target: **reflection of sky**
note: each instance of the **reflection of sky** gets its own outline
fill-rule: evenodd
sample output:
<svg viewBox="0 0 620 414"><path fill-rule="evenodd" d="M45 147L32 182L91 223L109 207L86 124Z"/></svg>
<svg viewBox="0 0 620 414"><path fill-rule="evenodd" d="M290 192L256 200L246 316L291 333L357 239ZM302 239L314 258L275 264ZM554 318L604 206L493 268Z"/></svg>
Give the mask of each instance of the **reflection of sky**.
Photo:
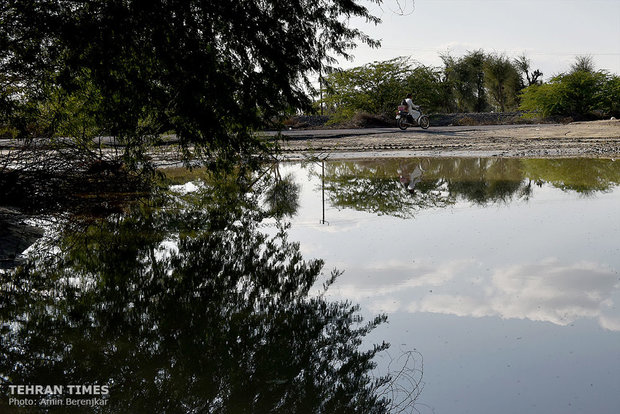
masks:
<svg viewBox="0 0 620 414"><path fill-rule="evenodd" d="M620 244L620 190L585 198L547 186L536 187L530 200L482 207L463 202L447 208L420 211L410 220L326 207L328 225L320 225L321 213L320 180L309 180L307 172L290 165L302 187L299 213L294 217L290 237L300 241L305 257L324 258L326 271L335 267L345 272L329 292L333 298L345 298L360 304L368 314L382 312L388 313L390 324L377 332L378 338L417 348L424 356L427 385L420 399L440 412L581 412L620 413Z"/></svg>

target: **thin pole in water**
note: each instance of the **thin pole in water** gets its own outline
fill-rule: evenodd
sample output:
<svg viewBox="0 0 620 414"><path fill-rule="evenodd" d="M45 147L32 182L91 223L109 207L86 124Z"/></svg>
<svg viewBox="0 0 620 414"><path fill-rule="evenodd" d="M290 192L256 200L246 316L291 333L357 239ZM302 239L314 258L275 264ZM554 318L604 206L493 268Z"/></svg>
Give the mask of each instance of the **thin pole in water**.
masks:
<svg viewBox="0 0 620 414"><path fill-rule="evenodd" d="M322 176L321 174L322 182L322 220L321 224L325 224L325 209L324 184L324 159L321 160L322 172Z"/></svg>

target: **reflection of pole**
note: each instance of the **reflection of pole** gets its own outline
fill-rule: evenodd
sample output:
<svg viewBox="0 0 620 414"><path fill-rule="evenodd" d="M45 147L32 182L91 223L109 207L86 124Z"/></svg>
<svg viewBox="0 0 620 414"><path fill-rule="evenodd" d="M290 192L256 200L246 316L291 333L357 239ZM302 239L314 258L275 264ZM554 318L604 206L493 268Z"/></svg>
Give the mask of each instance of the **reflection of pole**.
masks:
<svg viewBox="0 0 620 414"><path fill-rule="evenodd" d="M322 224L330 224L325 219L325 170L324 165L325 167L325 161L329 156L329 154L321 154L318 156L312 156L307 158L308 161L318 165L318 161L322 162L321 163L321 185L322 207L322 218L319 222Z"/></svg>
<svg viewBox="0 0 620 414"><path fill-rule="evenodd" d="M321 163L322 167L322 173L321 177L322 181L322 220L321 224L325 224L325 206L324 187L324 160L323 158Z"/></svg>

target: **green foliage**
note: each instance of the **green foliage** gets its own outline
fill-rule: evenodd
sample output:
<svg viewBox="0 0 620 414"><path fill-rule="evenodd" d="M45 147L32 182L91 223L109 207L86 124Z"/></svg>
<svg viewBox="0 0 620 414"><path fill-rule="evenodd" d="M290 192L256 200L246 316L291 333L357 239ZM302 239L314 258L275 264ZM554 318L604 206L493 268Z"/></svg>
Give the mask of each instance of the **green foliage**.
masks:
<svg viewBox="0 0 620 414"><path fill-rule="evenodd" d="M557 159L456 158L424 159L409 158L405 159L380 159L356 161L334 161L326 163L324 180L326 197L334 207L405 218L415 217L420 211L437 208L443 208L465 201L481 205L499 204L519 199L527 199L532 195L534 183L547 183L566 192L575 191L585 195L608 191L620 183L620 163L611 160ZM422 174L413 182L411 176L419 168Z"/></svg>
<svg viewBox="0 0 620 414"><path fill-rule="evenodd" d="M350 120L355 114L366 113L391 118L396 108L408 93L412 93L415 103L422 106L427 111L442 111L449 106L449 92L447 86L442 78L442 73L439 69L421 65L412 65L407 58L398 58L382 62L376 62L352 69L335 72L326 77L325 95L324 102L334 114L333 121Z"/></svg>
<svg viewBox="0 0 620 414"><path fill-rule="evenodd" d="M390 116L403 98L403 93L406 89L406 75L409 69L409 63L403 57L383 62L376 62L352 69L334 72L325 78L325 96L324 101L328 108L334 112L334 119L339 120L350 119L355 113L362 112Z"/></svg>
<svg viewBox="0 0 620 414"><path fill-rule="evenodd" d="M603 71L594 72L580 70L565 74L561 74L551 79L549 83L541 85L534 85L527 88L522 92L520 109L542 117L553 116L570 116L576 119L585 119L597 116L594 111L607 115L618 113L619 86L620 82L618 76L610 75Z"/></svg>
<svg viewBox="0 0 620 414"><path fill-rule="evenodd" d="M460 200L466 200L480 205L504 202L513 198L526 197L531 193L524 181L520 160L469 158L471 159L442 159L428 160L417 159L377 160L354 162L332 162L326 165L325 178L325 190L331 204L340 208L351 208L357 210L405 218L414 217L419 211L432 208L443 208L454 204ZM417 171L420 175L412 182L412 174Z"/></svg>
<svg viewBox="0 0 620 414"><path fill-rule="evenodd" d="M601 96L601 105L603 108L607 108L608 112L607 115L615 116L616 117L620 117L620 76L616 75L608 75L606 82L602 85Z"/></svg>
<svg viewBox="0 0 620 414"><path fill-rule="evenodd" d="M579 158L577 159L523 159L519 161L523 164L524 175L530 180L538 182L546 182L566 192L573 191L586 195L592 195L598 192L607 192L620 184L620 165L612 160L606 159L593 159Z"/></svg>
<svg viewBox="0 0 620 414"><path fill-rule="evenodd" d="M444 63L444 73L447 81L450 86L454 100L452 106L454 111L463 112L482 112L486 110L487 102L484 78L485 74L484 71L485 53L481 50L469 52L464 56L460 58L454 58L448 54L440 56Z"/></svg>
<svg viewBox="0 0 620 414"><path fill-rule="evenodd" d="M412 93L414 102L420 105L428 112L483 112L493 109L498 111L515 110L519 104L519 93L526 84L539 85L542 74L538 69L530 73L530 62L524 55L513 61L504 55L488 54L481 50L469 52L461 57L454 57L448 54L441 55L444 65L440 68L411 63L408 58L403 57L332 73L325 78L323 101L334 115L333 121L351 120L354 115L362 112L391 118L395 107L399 104L407 93ZM525 74L525 80L521 78L521 74Z"/></svg>
<svg viewBox="0 0 620 414"><path fill-rule="evenodd" d="M516 108L516 103L517 93L523 86L519 75L518 70L513 62L505 56L501 55L492 54L487 56L484 62L484 67L485 83L496 107L500 112L504 112L508 108Z"/></svg>
<svg viewBox="0 0 620 414"><path fill-rule="evenodd" d="M423 65L419 65L411 69L406 79L407 83L406 91L412 93L414 102L419 105L421 105L426 112L442 112L449 111L450 104L449 101L449 91L445 82L439 69Z"/></svg>
<svg viewBox="0 0 620 414"><path fill-rule="evenodd" d="M310 102L305 91L309 76L320 71L332 54L345 57L356 40L372 45L378 44L357 29L348 27L346 18L357 17L379 22L357 1L271 0L258 2L200 1L132 1L6 0L0 8L0 69L3 91L0 97L0 122L11 125L21 137L70 133L83 134L103 130L127 145L127 154L137 156L162 132L174 130L184 148L192 147L198 155L216 156L225 159L263 147L251 132L266 120L291 108L309 108ZM90 91L97 91L97 101L89 101ZM41 128L27 128L33 122ZM64 122L54 123L57 118L65 118ZM71 117L76 110L81 116ZM69 101L58 102L62 96Z"/></svg>

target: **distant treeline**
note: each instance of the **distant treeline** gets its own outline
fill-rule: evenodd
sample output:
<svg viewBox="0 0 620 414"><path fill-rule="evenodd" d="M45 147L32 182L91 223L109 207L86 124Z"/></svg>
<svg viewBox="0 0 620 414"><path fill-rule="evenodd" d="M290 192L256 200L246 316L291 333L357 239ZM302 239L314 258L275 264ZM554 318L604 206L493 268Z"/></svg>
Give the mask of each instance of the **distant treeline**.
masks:
<svg viewBox="0 0 620 414"><path fill-rule="evenodd" d="M571 117L575 119L590 119L620 115L620 76L596 69L590 56L578 56L567 72L555 75L543 83L543 73L537 69L532 69L531 62L525 55L512 59L504 55L476 50L459 57L442 54L443 67L432 67L417 63L406 57L373 63L346 70L334 69L320 79L321 97L316 102L316 109L339 120L350 118L359 112L391 117L395 109L407 93L412 93L414 102L422 106L426 112L437 113L507 111L520 110L533 117Z"/></svg>

